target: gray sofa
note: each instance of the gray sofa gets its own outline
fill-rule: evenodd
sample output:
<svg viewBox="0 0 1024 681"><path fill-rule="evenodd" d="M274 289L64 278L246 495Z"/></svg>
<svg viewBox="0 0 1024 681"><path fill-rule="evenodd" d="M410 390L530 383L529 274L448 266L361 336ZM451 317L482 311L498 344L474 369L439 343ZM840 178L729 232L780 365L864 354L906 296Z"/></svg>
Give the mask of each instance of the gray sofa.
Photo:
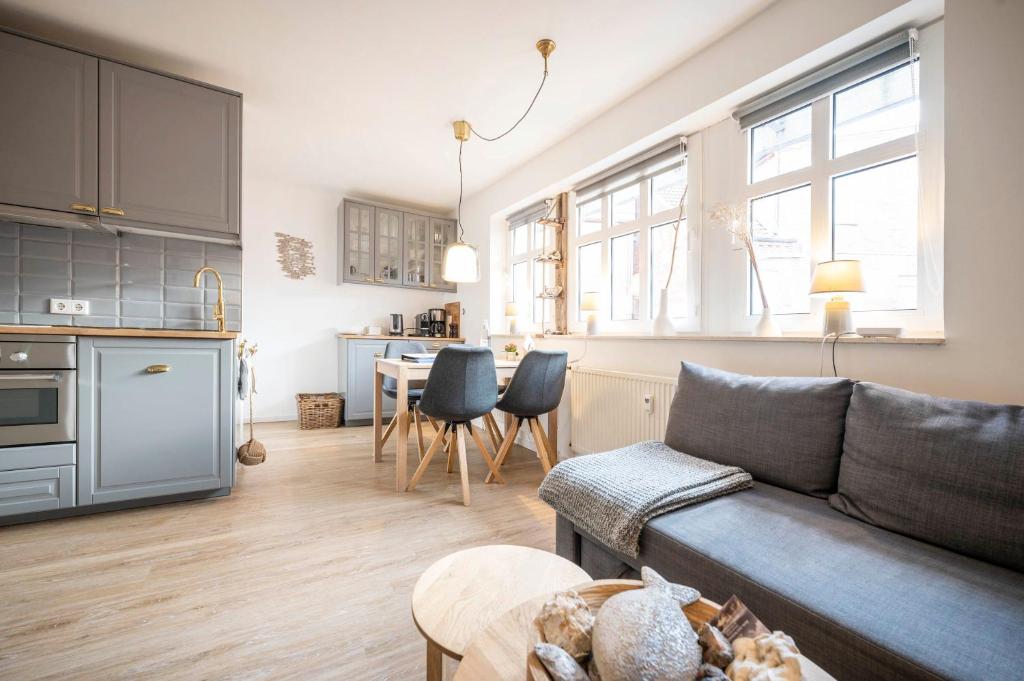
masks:
<svg viewBox="0 0 1024 681"><path fill-rule="evenodd" d="M746 469L755 479L755 487L652 518L641 535L639 558L618 554L559 515L556 530L557 553L579 564L596 579L633 576L647 564L671 580L699 588L705 596L720 602L735 593L770 627L791 633L803 652L838 679L1024 679L1024 408L933 398L874 384L837 379L761 378L738 375L683 363L665 443L695 456Z"/></svg>

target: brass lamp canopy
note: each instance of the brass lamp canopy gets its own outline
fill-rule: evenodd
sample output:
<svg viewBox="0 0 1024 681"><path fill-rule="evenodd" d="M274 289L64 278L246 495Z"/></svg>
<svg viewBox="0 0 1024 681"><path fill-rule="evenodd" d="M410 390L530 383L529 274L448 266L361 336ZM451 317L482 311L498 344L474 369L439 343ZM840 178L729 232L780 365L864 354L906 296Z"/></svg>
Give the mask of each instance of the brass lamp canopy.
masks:
<svg viewBox="0 0 1024 681"><path fill-rule="evenodd" d="M464 120L453 121L454 137L461 142L469 141L470 135L470 124Z"/></svg>
<svg viewBox="0 0 1024 681"><path fill-rule="evenodd" d="M551 39L545 38L537 41L536 48L540 53L544 60L544 72L547 73L547 63L549 55L556 49L556 43Z"/></svg>

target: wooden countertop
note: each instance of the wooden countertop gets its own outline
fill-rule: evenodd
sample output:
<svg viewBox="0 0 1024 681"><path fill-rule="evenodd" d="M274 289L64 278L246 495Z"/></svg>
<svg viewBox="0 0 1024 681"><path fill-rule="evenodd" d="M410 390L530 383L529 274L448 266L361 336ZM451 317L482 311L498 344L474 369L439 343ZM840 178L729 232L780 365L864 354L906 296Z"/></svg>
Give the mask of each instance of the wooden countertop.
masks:
<svg viewBox="0 0 1024 681"><path fill-rule="evenodd" d="M462 343L466 342L464 337L453 338L447 337L417 336L403 336L381 335L352 334L350 333L339 333L336 337L346 339L394 340L433 341L448 341Z"/></svg>
<svg viewBox="0 0 1024 681"><path fill-rule="evenodd" d="M54 326L7 325L0 327L0 334L61 335L88 336L174 338L230 340L239 337L239 332L229 331L222 332L214 331L163 329L114 328L92 327Z"/></svg>

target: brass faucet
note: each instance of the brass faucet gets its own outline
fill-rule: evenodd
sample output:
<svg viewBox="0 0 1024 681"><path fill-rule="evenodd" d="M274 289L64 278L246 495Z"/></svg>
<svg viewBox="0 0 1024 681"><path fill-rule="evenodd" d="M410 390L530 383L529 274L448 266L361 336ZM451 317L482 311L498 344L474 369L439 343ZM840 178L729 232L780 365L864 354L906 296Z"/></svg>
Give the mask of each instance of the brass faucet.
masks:
<svg viewBox="0 0 1024 681"><path fill-rule="evenodd" d="M215 276L218 288L218 299L213 309L212 318L218 322L218 332L225 332L225 313L223 291L223 281L219 272L215 269L208 266L204 266L198 270L195 274L193 282L193 286L199 288L203 272L210 272Z"/></svg>

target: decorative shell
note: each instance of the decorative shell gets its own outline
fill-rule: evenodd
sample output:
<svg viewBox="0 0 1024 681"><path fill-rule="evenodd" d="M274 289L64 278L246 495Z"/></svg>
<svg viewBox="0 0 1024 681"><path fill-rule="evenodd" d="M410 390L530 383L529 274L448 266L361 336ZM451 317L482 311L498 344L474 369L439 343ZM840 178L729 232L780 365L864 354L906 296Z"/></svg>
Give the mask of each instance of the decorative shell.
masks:
<svg viewBox="0 0 1024 681"><path fill-rule="evenodd" d="M574 590L555 593L543 606L535 621L542 632L546 641L561 648L577 660L583 660L591 651L591 640L594 618L589 606Z"/></svg>
<svg viewBox="0 0 1024 681"><path fill-rule="evenodd" d="M563 649L549 643L537 643L534 649L537 656L541 661L553 681L590 681L589 677L579 663Z"/></svg>
<svg viewBox="0 0 1024 681"><path fill-rule="evenodd" d="M699 599L699 593L694 590L670 584L654 571L644 567L641 572L644 588L620 593L610 597L598 611L593 628L593 659L602 681L694 681L702 661L702 652L696 634L680 608Z"/></svg>
<svg viewBox="0 0 1024 681"><path fill-rule="evenodd" d="M735 658L725 671L730 681L803 681L799 660L799 652L792 639L780 630L754 638L738 638L732 642Z"/></svg>

